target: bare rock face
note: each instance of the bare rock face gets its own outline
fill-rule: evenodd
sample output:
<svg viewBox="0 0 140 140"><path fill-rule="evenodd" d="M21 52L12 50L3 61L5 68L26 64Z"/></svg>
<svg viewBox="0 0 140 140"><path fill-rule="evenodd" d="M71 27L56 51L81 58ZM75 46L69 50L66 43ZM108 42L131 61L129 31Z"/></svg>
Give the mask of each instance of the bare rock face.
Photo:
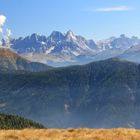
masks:
<svg viewBox="0 0 140 140"><path fill-rule="evenodd" d="M48 37L41 35L39 35L35 33L31 35L24 38L21 37L17 39L12 39L10 43L12 48L19 54L22 54L23 56L27 56L30 60L47 64L54 66L63 66L70 65L83 64L94 61L107 59L110 58L116 57L124 53L126 50L135 45L139 45L140 43L140 39L136 37L131 37L131 38L124 35L120 35L119 37L111 37L107 39L94 42L94 40L89 40L79 35L75 35L71 30L66 33L62 33L58 31L53 31Z"/></svg>

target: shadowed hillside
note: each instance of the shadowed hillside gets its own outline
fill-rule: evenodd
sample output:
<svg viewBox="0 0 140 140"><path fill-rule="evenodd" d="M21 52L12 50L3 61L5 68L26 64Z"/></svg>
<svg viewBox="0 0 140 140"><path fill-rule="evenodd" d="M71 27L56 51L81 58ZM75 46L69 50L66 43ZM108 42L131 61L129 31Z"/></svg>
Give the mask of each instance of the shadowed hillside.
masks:
<svg viewBox="0 0 140 140"><path fill-rule="evenodd" d="M17 71L13 73L0 72L0 111L5 113L16 114L29 118L41 123L47 127L58 127L62 128L71 127L87 127L102 128L131 127L140 128L140 122L139 117L140 113L140 66L137 64L119 60L120 59L108 59L110 60L95 62L81 66L75 66L63 68L53 69L49 70L45 72L33 73L21 73Z"/></svg>

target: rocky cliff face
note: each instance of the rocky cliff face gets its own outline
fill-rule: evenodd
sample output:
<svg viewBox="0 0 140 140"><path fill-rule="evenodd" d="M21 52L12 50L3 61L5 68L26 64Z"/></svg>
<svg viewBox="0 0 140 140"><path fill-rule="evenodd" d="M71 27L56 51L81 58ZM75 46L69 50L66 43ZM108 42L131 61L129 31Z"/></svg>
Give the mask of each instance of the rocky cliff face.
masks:
<svg viewBox="0 0 140 140"><path fill-rule="evenodd" d="M111 38L95 42L93 41L95 40L88 40L81 36L79 36L75 35L72 31L69 31L65 34L62 33L57 31L53 31L49 37L44 36L35 34L35 33L30 36L28 36L24 38L20 38L11 40L11 47L18 53L29 58L32 62L33 61L49 64L53 66L63 66L70 65L83 64L94 61L98 60L102 60L114 57L116 57L121 54L123 54L126 50L135 45L139 45L140 43L140 39L136 37L129 38L124 35L122 35L119 37L111 37Z"/></svg>

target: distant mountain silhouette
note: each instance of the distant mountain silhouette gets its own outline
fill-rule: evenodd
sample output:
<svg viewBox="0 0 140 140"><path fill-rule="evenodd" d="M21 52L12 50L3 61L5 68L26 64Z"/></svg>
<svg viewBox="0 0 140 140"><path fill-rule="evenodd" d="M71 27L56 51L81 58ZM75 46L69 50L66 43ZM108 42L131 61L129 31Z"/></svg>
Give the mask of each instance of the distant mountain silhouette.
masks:
<svg viewBox="0 0 140 140"><path fill-rule="evenodd" d="M72 31L68 31L68 32L64 34L60 32L56 31L54 31L50 34L51 35L47 37L43 35L39 35L35 33L30 36L28 36L24 38L21 37L17 39L12 39L11 42L11 47L18 53L24 55L30 59L32 61L34 61L52 65L53 66L64 66L68 65L85 64L85 63L94 61L107 59L109 58L116 57L121 54L123 54L126 50L135 45L140 45L140 39L136 37L132 37L130 38L122 34L120 37L110 37L109 39L101 40L96 42L93 40L88 40L81 36L77 35L75 35ZM5 44L3 39L3 45ZM84 60L86 61L81 61Z"/></svg>

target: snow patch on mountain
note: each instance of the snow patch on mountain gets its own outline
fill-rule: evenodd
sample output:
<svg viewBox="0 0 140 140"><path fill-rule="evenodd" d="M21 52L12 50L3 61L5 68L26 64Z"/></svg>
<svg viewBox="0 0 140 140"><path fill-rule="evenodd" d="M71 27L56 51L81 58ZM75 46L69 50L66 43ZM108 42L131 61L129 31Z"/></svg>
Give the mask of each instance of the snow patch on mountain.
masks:
<svg viewBox="0 0 140 140"><path fill-rule="evenodd" d="M66 33L62 33L58 31L54 31L47 37L43 35L33 34L24 38L21 37L17 39L12 39L11 42L11 47L18 53L27 57L33 61L36 61L46 63L56 62L62 63L60 62L65 63L64 65L68 62L69 64L73 64L73 62L76 62L76 64L82 64L82 62L86 62L87 63L92 61L101 60L105 59L119 56L126 52L127 50L130 51L129 49L133 46L140 45L140 39L134 36L130 38L122 34L120 37L111 37L107 39L103 40L100 40L96 42L93 40L88 40L83 37L79 35L75 35L71 30ZM138 47L134 48L132 49L137 51Z"/></svg>

